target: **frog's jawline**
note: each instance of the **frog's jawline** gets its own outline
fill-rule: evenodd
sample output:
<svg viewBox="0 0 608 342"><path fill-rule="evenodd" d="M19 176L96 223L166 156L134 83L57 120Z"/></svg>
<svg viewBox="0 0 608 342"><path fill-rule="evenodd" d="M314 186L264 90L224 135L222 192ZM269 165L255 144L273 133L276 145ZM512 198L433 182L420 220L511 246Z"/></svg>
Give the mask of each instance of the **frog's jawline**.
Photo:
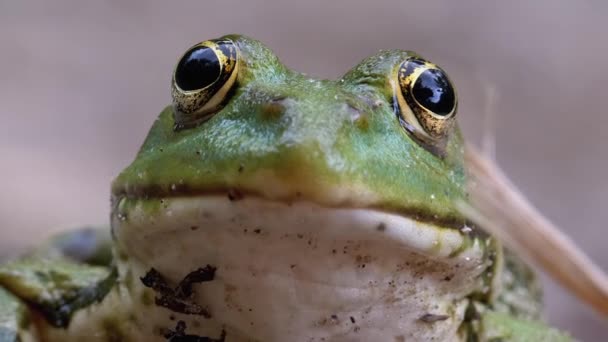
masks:
<svg viewBox="0 0 608 342"><path fill-rule="evenodd" d="M442 228L459 230L465 227L473 228L473 234L481 233L481 230L474 228L474 224L459 216L454 215L444 216L439 216L431 212L427 209L418 207L392 207L388 205L363 205L354 201L349 201L345 200L338 203L320 203L316 200L308 197L299 192L294 193L293 195L274 198L269 198L256 191L233 188L220 188L201 190L192 188L184 184L174 184L169 192L160 187L134 187L117 189L112 195L115 205L123 198L134 201L152 201L157 200L162 202L165 199L180 197L189 198L217 196L226 196L231 200L237 201L243 198L248 198L252 197L257 198L280 202L291 203L302 201L309 201L328 208L339 208L368 209L398 215L408 219L412 219L420 222L434 225Z"/></svg>
<svg viewBox="0 0 608 342"><path fill-rule="evenodd" d="M260 231L251 228L249 233L260 234L264 221L273 221L279 216L293 222L289 225L304 226L312 233L324 230L332 225L304 225L299 217L333 218L329 221L342 225L342 220L336 221L335 217L342 217L343 221L357 222L365 228L365 236L377 236L386 241L399 241L400 245L432 257L445 257L457 255L477 239L475 235L425 222L401 215L372 208L340 207L329 207L305 200L289 202L275 201L253 196L245 197L239 193L231 193L228 197L220 195L169 197L162 200L162 204L151 212L145 201L140 199L131 200L123 198L123 201L130 202L122 210L116 208L112 215L112 224L113 228L134 224L146 228L138 234L140 238L161 232L153 227L165 220L167 225L174 225L176 230L198 230L199 226L184 225L182 221L193 220L208 221L221 214L226 215L232 211L235 218L240 217L240 212L251 214L260 212L260 223ZM229 226L235 222L231 218Z"/></svg>

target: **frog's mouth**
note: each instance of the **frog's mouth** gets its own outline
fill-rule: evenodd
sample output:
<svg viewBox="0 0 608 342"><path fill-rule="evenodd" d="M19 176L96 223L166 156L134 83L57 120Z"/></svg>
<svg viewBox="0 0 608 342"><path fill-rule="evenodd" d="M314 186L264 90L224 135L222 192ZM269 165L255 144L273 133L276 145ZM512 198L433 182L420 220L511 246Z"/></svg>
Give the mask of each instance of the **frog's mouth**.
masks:
<svg viewBox="0 0 608 342"><path fill-rule="evenodd" d="M256 196L245 196L241 191L231 190L227 194L211 192L205 195L193 196L185 196L145 199L122 196L114 198L114 208L112 216L112 226L115 233L127 227L139 236L162 235L172 232L185 233L202 229L219 229L237 234L252 234L259 237L278 234L285 238L296 236L302 240L307 235L312 242L318 234L337 240L343 239L373 241L397 245L433 258L449 258L461 253L479 240L473 230L468 227L457 229L437 223L416 219L406 215L373 208L349 207L328 207L306 200L275 201ZM281 226L274 231L265 231L264 226ZM165 232L166 226L171 228Z"/></svg>

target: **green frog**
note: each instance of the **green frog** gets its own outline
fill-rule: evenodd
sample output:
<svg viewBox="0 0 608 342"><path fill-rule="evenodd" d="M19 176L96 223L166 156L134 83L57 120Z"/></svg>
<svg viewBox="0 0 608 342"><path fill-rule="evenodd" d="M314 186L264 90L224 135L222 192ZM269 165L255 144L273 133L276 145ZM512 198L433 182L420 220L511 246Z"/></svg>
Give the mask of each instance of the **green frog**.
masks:
<svg viewBox="0 0 608 342"><path fill-rule="evenodd" d="M269 49L256 40L244 36L232 35L195 44L182 55L174 69L171 86L173 103L160 113L132 164L119 174L112 184L111 232L88 229L64 234L23 257L0 266L0 341L78 341L86 339L113 341L477 341L569 340L568 336L544 325L540 319L540 290L532 272L496 241L466 220L455 207L456 200L466 200L463 140L455 121L458 104L457 94L445 71L414 52L398 50L383 51L361 62L338 80L317 80L287 69Z"/></svg>

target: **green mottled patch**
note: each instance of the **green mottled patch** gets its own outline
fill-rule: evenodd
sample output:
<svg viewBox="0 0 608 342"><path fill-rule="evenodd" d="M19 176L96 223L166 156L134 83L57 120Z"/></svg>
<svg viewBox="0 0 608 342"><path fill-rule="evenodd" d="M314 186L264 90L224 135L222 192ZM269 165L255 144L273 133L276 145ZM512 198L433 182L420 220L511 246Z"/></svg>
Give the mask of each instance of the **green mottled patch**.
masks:
<svg viewBox="0 0 608 342"><path fill-rule="evenodd" d="M92 303L101 301L113 286L116 279L116 270L107 268L75 263L64 259L52 259L26 258L0 265L0 285L42 313L49 323L58 327L63 327L67 326L72 315L75 311Z"/></svg>
<svg viewBox="0 0 608 342"><path fill-rule="evenodd" d="M24 304L16 297L0 286L0 342L15 342L20 341L19 336L19 331L26 329L29 324L29 314Z"/></svg>
<svg viewBox="0 0 608 342"><path fill-rule="evenodd" d="M539 321L519 319L513 317L507 314L495 312L488 312L483 314L480 323L478 336L480 341L529 342L562 342L573 341L570 336L556 329L547 326Z"/></svg>
<svg viewBox="0 0 608 342"><path fill-rule="evenodd" d="M501 269L494 272L499 277L495 280L501 283L500 290L492 306L495 311L505 313L521 319L540 319L542 306L542 290L540 282L535 273L524 263L520 260L509 250L504 249L497 251L503 260L503 265Z"/></svg>

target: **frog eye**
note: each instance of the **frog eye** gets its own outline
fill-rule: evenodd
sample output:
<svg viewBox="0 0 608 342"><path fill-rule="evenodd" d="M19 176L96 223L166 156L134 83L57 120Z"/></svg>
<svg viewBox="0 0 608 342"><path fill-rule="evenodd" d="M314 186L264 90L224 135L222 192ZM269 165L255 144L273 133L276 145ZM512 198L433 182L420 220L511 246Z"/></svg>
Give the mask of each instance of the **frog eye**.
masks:
<svg viewBox="0 0 608 342"><path fill-rule="evenodd" d="M207 120L213 114L218 111L226 100L230 91L236 80L238 65L237 49L234 43L227 39L205 41L197 44L184 53L174 70L172 82L172 93L176 126L189 126Z"/></svg>
<svg viewBox="0 0 608 342"><path fill-rule="evenodd" d="M426 141L440 139L446 137L454 123L457 106L457 99L455 91L445 72L437 66L420 58L409 58L400 65L397 71L397 79L399 86L396 96L398 106L397 114L400 121L405 128L418 137Z"/></svg>

